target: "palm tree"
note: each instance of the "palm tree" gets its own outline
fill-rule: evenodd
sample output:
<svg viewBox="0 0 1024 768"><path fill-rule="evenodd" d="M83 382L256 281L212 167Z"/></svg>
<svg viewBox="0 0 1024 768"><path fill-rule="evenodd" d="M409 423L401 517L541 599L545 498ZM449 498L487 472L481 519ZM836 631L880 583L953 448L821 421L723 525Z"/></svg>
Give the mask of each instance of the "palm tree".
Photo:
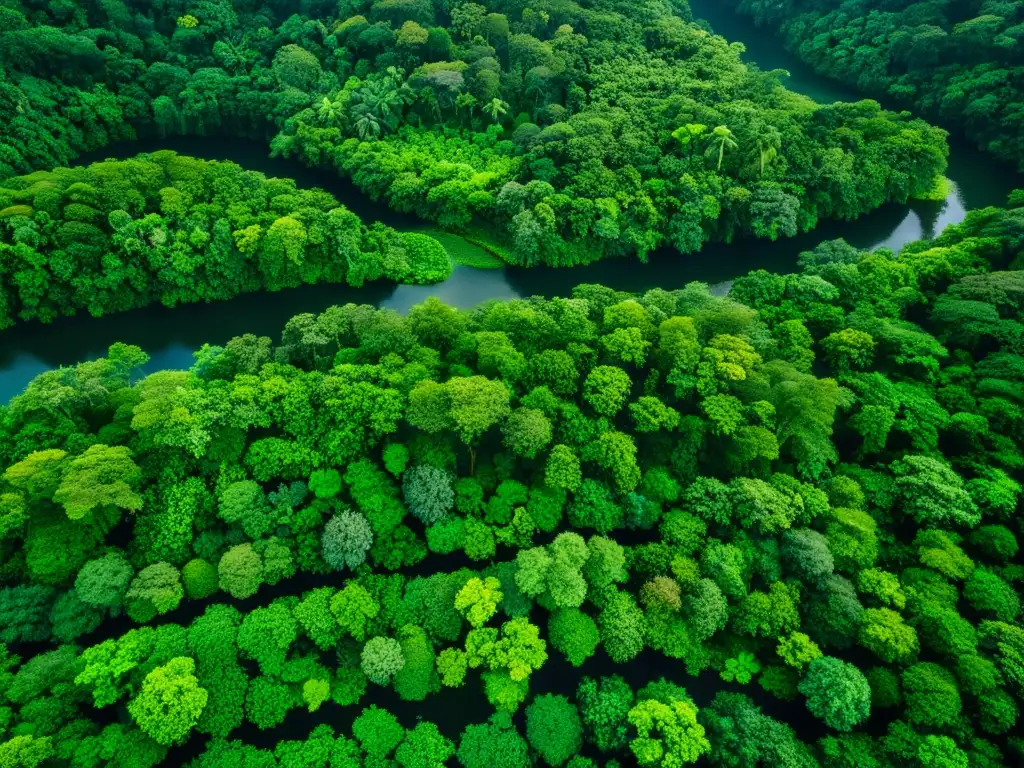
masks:
<svg viewBox="0 0 1024 768"><path fill-rule="evenodd" d="M373 113L366 108L360 109L355 123L355 127L361 140L366 140L370 137L377 138L381 135L381 123Z"/></svg>
<svg viewBox="0 0 1024 768"><path fill-rule="evenodd" d="M459 94L456 100L456 111L462 108L468 108L470 123L472 123L473 113L475 107L478 103L478 99L470 93L464 92Z"/></svg>
<svg viewBox="0 0 1024 768"><path fill-rule="evenodd" d="M764 131L757 136L755 143L759 161L760 175L763 176L766 165L771 163L778 155L778 153L781 148L781 135L777 129L773 126L768 126Z"/></svg>
<svg viewBox="0 0 1024 768"><path fill-rule="evenodd" d="M437 122L441 121L442 117L441 107L435 91L432 88L426 87L420 90L419 99L425 106L429 114Z"/></svg>
<svg viewBox="0 0 1024 768"><path fill-rule="evenodd" d="M734 140L732 131L726 125L721 125L714 128L712 138L709 144L709 149L713 148L717 143L718 151L718 157L717 170L720 171L726 149L732 150L738 147L738 143Z"/></svg>
<svg viewBox="0 0 1024 768"><path fill-rule="evenodd" d="M343 114L343 106L340 100L333 100L324 96L318 109L318 118L325 124L330 125L339 121Z"/></svg>
<svg viewBox="0 0 1024 768"><path fill-rule="evenodd" d="M378 118L385 121L397 113L402 105L402 100L397 89L378 81L369 87L362 100Z"/></svg>
<svg viewBox="0 0 1024 768"><path fill-rule="evenodd" d="M482 107L483 111L490 115L495 122L500 122L501 117L507 113L509 105L508 103L498 98L494 98Z"/></svg>

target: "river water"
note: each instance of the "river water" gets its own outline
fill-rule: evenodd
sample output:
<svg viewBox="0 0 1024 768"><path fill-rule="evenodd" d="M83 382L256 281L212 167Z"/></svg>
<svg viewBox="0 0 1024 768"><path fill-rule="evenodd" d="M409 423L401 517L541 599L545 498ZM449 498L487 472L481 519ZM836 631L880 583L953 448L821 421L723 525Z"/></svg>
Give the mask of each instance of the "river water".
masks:
<svg viewBox="0 0 1024 768"><path fill-rule="evenodd" d="M652 254L647 264L624 260L607 260L584 267L482 270L458 267L446 282L429 287L374 283L357 290L343 285L319 285L241 295L229 301L169 308L158 306L97 318L82 314L49 324L31 323L0 333L0 404L20 392L35 375L52 368L102 356L111 343L118 341L139 345L152 357L145 370L186 368L192 364L192 352L203 343L222 344L234 336L249 332L276 338L285 322L297 313L321 311L332 305L353 302L405 311L432 295L456 307L470 307L487 300L536 295L566 295L579 283L599 283L622 290L641 291L656 287L677 288L696 280L708 283L724 293L732 279L758 267L780 272L794 269L798 254L825 240L842 237L859 248L899 248L908 242L936 234L947 225L961 221L968 209L1003 204L1011 188L1024 185L1018 176L974 148L953 141L948 174L954 185L946 201L887 205L853 222L824 222L812 232L780 241L742 240L727 244L711 244L698 254L682 255L668 248ZM294 178L300 186L322 186L367 222L377 220L405 229L423 226L423 222L396 213L362 195L351 183L329 172L306 168L295 161L270 158L265 145L244 140L189 137L117 145L81 158L81 162L124 157L164 148L210 160L229 160L271 176ZM745 59L765 70L786 69L785 85L822 102L858 99L857 94L812 72L770 35L712 0L690 0L695 17L706 19L718 34L746 45Z"/></svg>

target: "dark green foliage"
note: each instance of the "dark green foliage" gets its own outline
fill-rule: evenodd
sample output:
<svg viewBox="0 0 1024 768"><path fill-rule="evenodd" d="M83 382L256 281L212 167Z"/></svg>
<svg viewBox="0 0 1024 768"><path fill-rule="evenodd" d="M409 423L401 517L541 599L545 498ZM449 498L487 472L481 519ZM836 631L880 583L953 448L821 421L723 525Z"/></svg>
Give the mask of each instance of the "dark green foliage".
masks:
<svg viewBox="0 0 1024 768"><path fill-rule="evenodd" d="M576 692L576 699L579 704L581 717L589 740L602 752L610 752L620 749L626 744L628 731L628 714L633 705L634 696L631 688L621 677L613 676L595 680L589 677L582 680Z"/></svg>
<svg viewBox="0 0 1024 768"><path fill-rule="evenodd" d="M507 714L500 713L493 716L488 723L468 726L464 731L459 743L456 755L463 768L525 768L530 764L527 743L515 730Z"/></svg>
<svg viewBox="0 0 1024 768"><path fill-rule="evenodd" d="M548 765L560 766L577 753L581 747L583 730L576 708L566 697L547 694L536 698L526 709L526 737L530 744Z"/></svg>
<svg viewBox="0 0 1024 768"><path fill-rule="evenodd" d="M1017 3L981 3L962 7L950 0L940 0L922 5L897 3L876 6L861 2L842 3L837 0L793 0L783 5L751 0L731 0L741 12L749 13L761 24L779 28L787 46L820 73L848 82L874 96L917 107L927 116L966 133L973 141L1006 161L1020 164L1024 149L1020 143L1020 118L1010 106L1019 99L1019 91L1012 85L1022 63L1013 41L1017 39L1020 18ZM818 29L829 29L827 42L813 33ZM857 23L872 12L871 24ZM987 119L975 119L980 110Z"/></svg>
<svg viewBox="0 0 1024 768"><path fill-rule="evenodd" d="M871 691L867 680L858 668L833 657L824 656L810 663L806 676L799 686L799 691L806 696L808 709L832 728L842 731L849 731L866 719L870 713Z"/></svg>
<svg viewBox="0 0 1024 768"><path fill-rule="evenodd" d="M363 711L355 720L352 728L353 734L367 754L374 758L383 758L390 754L402 740L405 732L394 716L388 711L375 706L371 706Z"/></svg>

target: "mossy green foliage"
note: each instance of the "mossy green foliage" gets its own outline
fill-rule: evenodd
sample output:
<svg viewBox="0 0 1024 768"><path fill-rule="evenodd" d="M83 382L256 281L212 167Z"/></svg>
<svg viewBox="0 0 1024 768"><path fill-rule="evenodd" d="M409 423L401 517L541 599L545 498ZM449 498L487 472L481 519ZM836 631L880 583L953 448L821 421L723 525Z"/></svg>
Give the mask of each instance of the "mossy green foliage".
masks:
<svg viewBox="0 0 1024 768"><path fill-rule="evenodd" d="M870 96L906 106L950 129L961 131L979 147L1007 162L1024 169L1024 145L1021 138L1024 122L1015 108L1022 94L1017 84L1022 62L1019 52L1011 42L1018 33L1021 11L1019 2L962 3L957 0L936 0L926 3L900 3L880 7L868 0L792 0L784 4L755 0L727 0L739 12L751 15L764 30L778 30L783 44L818 72L850 84ZM869 14L873 14L871 25L859 22ZM865 62L884 62L887 66L865 66ZM821 29L829 29L827 39L816 34ZM974 113L985 115L984 119L973 119Z"/></svg>
<svg viewBox="0 0 1024 768"><path fill-rule="evenodd" d="M289 180L271 179L228 162L203 161L163 151L133 158L0 180L0 204L17 201L0 227L0 252L7 267L0 273L0 329L29 318L47 321L83 310L98 315L159 303L168 305L230 298L243 292L321 282L345 282L356 287L377 279L426 284L445 281L452 269L443 245L429 235L396 231L378 224L368 227L330 195L318 189L299 189Z"/></svg>
<svg viewBox="0 0 1024 768"><path fill-rule="evenodd" d="M674 768L705 759L713 766L1012 766L1024 683L1019 554L1024 372L1018 319L1024 308L1020 193L1007 209L978 210L934 240L867 255L839 240L802 254L797 274L748 273L717 299L700 283L636 295L586 284L567 297L494 302L463 312L432 298L404 315L352 304L292 318L276 339L246 335L198 351L192 369L139 375L147 355L118 343L102 359L42 374L0 414L0 765L149 768L192 739L196 768L232 765L509 768L627 763ZM324 193L163 152L131 161L15 176L132 131L278 133L273 151L344 172L376 198L449 227L506 236L511 263L563 265L750 234L773 238L931 190L945 163L941 133L871 104L816 106L740 63L739 52L663 4L512 6L496 0L485 5L376 2L323 22L270 10L221 15L200 5L152 19L142 10L5 6L0 15L5 104L0 195L0 308L8 319L189 300L316 279L440 279L453 261L437 238L363 225ZM350 734L320 726L298 741L273 728L310 715L341 721L337 707L358 707ZM433 727L430 712L466 696L460 734ZM723 688L698 709L682 685L705 672ZM800 706L827 731L811 743L786 722ZM366 699L407 701L423 718L405 719ZM259 749L241 740L246 724L267 732ZM589 659L614 671L584 677Z"/></svg>
<svg viewBox="0 0 1024 768"><path fill-rule="evenodd" d="M505 266L505 261L478 240L465 233L457 235L433 229L424 230L424 234L428 234L442 244L454 265L479 269L497 269Z"/></svg>
<svg viewBox="0 0 1024 768"><path fill-rule="evenodd" d="M123 704L135 719L106 738L127 740L147 760L200 732L228 738L244 723L274 729L294 711L361 705L371 683L429 710L435 697L474 695L496 714L472 711L464 734L450 742L371 706L356 719L355 741L321 731L303 747L418 764L417 749L475 766L579 765L581 749L664 768L708 757L716 764L822 760L853 749L882 764L906 754L958 764L983 750L990 765L1013 764L1000 739L1016 727L1020 703L1019 521L1013 516L1021 496L1018 391L1024 370L1012 339L1024 292L1012 263L1022 245L1017 209L978 211L934 241L867 255L837 241L801 255L801 273L781 276L757 270L736 280L729 298L713 298L705 285L634 295L583 285L568 299L497 302L463 313L431 299L402 316L353 304L290 320L278 343L247 336L202 352L193 371L134 375L146 355L118 344L101 360L42 375L6 408L0 430L5 587L0 588L0 638L10 645L6 665L12 729L0 747L14 754L45 754L56 764L93 738L71 723L101 721L97 709ZM652 654L679 662L678 674L635 690L620 676L575 678L594 656L645 669ZM699 711L679 685L709 669L728 687ZM784 721L794 705L820 720L830 735L805 745ZM607 341L626 329L649 346L628 362ZM404 571L463 554L475 565L409 577ZM139 627L101 642L91 634L122 613ZM535 681L549 663L565 671L564 690L541 690ZM174 611L206 600L206 612L183 627ZM758 691L781 704L768 715L740 691ZM894 720L884 737L866 728L877 712ZM213 742L199 760L215 762L225 746ZM834 353L857 332L857 355ZM314 585L292 592L297 574Z"/></svg>
<svg viewBox="0 0 1024 768"><path fill-rule="evenodd" d="M374 199L452 230L484 230L504 247L492 250L513 265L571 266L607 257L643 256L662 245L693 253L710 240L729 241L741 236L775 239L811 229L823 217L851 219L883 204L927 193L946 168L945 134L907 115L884 111L875 103L818 105L785 91L777 76L748 68L736 47L690 20L686 5L613 3L600 9L577 3L530 8L504 0L446 6L383 0L286 8L264 4L220 10L188 9L68 14L56 6L13 3L3 9L0 50L18 52L3 59L11 107L0 114L0 178L69 164L78 153L138 135L212 134L272 139L272 152L344 174ZM66 214L80 232L96 225L95 205L85 198L70 201ZM956 111L967 112L968 97L935 98ZM113 35L119 56L111 58L99 28ZM24 227L17 212L0 220L4 226ZM0 212L24 203L0 198Z"/></svg>

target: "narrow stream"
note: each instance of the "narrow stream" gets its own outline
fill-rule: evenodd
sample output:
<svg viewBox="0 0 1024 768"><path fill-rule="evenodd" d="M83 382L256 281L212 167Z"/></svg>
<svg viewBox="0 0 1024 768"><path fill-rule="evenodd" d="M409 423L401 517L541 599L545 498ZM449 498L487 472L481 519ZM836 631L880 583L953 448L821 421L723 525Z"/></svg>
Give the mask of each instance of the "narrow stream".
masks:
<svg viewBox="0 0 1024 768"><path fill-rule="evenodd" d="M101 356L116 340L141 346L151 357L145 371L187 368L192 364L192 352L203 343L220 344L243 332L277 337L284 323L297 313L322 311L331 305L356 302L403 311L433 295L456 307L472 307L483 301L537 295L568 295L580 283L598 283L622 290L642 291L657 287L678 288L692 281L707 282L723 293L732 279L758 267L784 273L794 268L799 253L838 236L861 248L887 247L896 250L908 242L930 236L963 219L968 209L1003 204L1010 190L1024 184L1017 175L973 148L953 141L948 176L955 183L946 201L887 205L853 222L825 221L812 232L779 241L741 240L728 244L708 244L701 253L682 255L669 248L653 253L645 265L632 260L607 260L583 267L482 270L458 267L446 282L429 287L375 283L356 290L344 285L313 285L280 291L245 294L228 301L168 308L156 306L99 318L80 315L45 325L34 321L0 333L0 404L8 401L42 371ZM265 144L243 140L194 137L122 143L81 158L81 162L131 157L141 152L167 149L209 160L228 160L270 176L293 178L301 187L322 186L367 222L378 220L404 230L423 226L423 222L368 199L347 180L326 171L307 168L295 161L270 158ZM711 0L690 0L695 16L707 19L718 34L747 45L746 59L764 69L786 69L785 85L823 102L857 99L857 94L810 71L768 34Z"/></svg>

